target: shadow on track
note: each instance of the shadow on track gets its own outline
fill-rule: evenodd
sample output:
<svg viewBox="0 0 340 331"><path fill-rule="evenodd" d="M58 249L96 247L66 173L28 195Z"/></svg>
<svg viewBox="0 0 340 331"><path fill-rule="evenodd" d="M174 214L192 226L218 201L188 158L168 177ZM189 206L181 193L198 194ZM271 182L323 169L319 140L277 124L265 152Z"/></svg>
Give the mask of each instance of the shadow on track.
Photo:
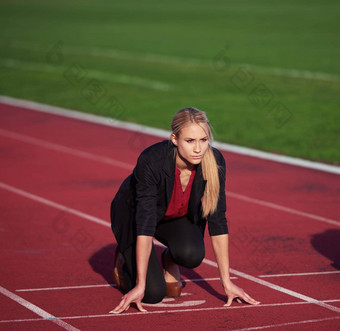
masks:
<svg viewBox="0 0 340 331"><path fill-rule="evenodd" d="M340 270L340 230L336 229L330 229L318 234L314 234L311 239L311 243L314 249L332 261L331 266L339 270Z"/></svg>
<svg viewBox="0 0 340 331"><path fill-rule="evenodd" d="M108 284L113 284L113 276L112 276L114 257L114 253L116 248L116 244L111 244L103 247L92 255L88 261L92 268L94 272L95 272L101 275Z"/></svg>

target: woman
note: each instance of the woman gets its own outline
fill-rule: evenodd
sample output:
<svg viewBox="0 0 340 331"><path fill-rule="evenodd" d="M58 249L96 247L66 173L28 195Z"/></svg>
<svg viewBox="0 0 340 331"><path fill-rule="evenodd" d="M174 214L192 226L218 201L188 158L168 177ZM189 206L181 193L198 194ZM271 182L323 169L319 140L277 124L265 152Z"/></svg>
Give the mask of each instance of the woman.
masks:
<svg viewBox="0 0 340 331"><path fill-rule="evenodd" d="M118 288L125 293L119 305L109 313L120 313L128 309L131 303L135 303L140 311L145 311L141 303L156 303L161 301L165 295L176 297L181 294L182 286L180 279L179 265L189 268L196 268L205 256L203 234L207 222L212 245L217 262L222 285L228 298L226 306L230 306L235 297L239 303L241 299L250 304L259 303L230 281L228 249L228 229L225 214L226 210L225 187L225 162L221 153L211 146L212 138L209 122L204 112L191 107L179 110L173 119L171 139L151 146L140 155L133 173L122 184L111 205L111 223L118 245L115 256L114 278ZM162 254L162 269L158 261L153 244L153 236L167 247Z"/></svg>

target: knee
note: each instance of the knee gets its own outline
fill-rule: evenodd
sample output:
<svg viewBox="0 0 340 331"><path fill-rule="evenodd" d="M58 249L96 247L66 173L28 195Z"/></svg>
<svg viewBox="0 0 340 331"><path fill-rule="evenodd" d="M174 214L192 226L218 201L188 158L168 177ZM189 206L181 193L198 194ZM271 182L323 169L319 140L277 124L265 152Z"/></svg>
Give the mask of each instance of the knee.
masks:
<svg viewBox="0 0 340 331"><path fill-rule="evenodd" d="M175 263L187 268L191 268L190 269L198 267L202 262L205 256L205 252L204 245L196 246L191 246L187 245L187 247L183 247L177 252L171 252L171 255Z"/></svg>

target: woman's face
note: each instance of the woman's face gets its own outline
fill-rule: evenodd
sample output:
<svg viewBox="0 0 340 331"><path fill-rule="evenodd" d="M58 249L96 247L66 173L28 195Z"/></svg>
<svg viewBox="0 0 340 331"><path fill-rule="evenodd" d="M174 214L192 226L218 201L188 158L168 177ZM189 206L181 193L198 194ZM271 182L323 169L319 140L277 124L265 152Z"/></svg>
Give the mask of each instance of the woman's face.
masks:
<svg viewBox="0 0 340 331"><path fill-rule="evenodd" d="M177 137L173 134L171 135L171 139L173 143L177 146L178 156L185 162L195 165L200 163L209 146L209 140L208 136L204 130L201 126L195 123L190 123L181 130L179 136Z"/></svg>

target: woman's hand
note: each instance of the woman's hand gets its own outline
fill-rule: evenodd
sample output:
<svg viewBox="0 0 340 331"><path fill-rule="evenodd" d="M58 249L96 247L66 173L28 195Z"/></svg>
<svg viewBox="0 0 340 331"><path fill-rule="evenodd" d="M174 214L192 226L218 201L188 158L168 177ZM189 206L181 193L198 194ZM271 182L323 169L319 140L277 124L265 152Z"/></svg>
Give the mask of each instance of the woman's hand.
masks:
<svg viewBox="0 0 340 331"><path fill-rule="evenodd" d="M146 312L146 310L142 307L141 300L143 299L144 295L144 288L136 286L130 291L125 295L123 296L121 301L120 304L111 311L108 313L118 314L127 311L129 308L131 303L136 303L138 310L142 312Z"/></svg>
<svg viewBox="0 0 340 331"><path fill-rule="evenodd" d="M220 235L211 236L212 245L218 266L219 270L220 276L224 290L228 298L227 302L224 306L230 306L235 298L239 304L243 301L250 304L255 305L260 303L252 298L242 289L235 285L230 281L229 270L229 248L228 250L229 242L229 234L224 234Z"/></svg>
<svg viewBox="0 0 340 331"><path fill-rule="evenodd" d="M145 292L146 275L147 273L148 263L152 247L152 243L153 237L149 236L144 236L140 235L142 236L137 236L136 251L137 275L136 283L137 285L125 295L122 298L120 304L111 311L109 313L119 314L129 309L131 303L136 303L138 310L142 312L147 312L142 306L141 301L143 299Z"/></svg>
<svg viewBox="0 0 340 331"><path fill-rule="evenodd" d="M227 303L223 306L225 306L229 307L232 303L232 302L235 298L239 304L240 303L242 302L241 300L249 304L256 305L260 304L260 302L255 300L251 297L242 289L237 286L230 281L223 285L224 289L225 292L228 298Z"/></svg>

